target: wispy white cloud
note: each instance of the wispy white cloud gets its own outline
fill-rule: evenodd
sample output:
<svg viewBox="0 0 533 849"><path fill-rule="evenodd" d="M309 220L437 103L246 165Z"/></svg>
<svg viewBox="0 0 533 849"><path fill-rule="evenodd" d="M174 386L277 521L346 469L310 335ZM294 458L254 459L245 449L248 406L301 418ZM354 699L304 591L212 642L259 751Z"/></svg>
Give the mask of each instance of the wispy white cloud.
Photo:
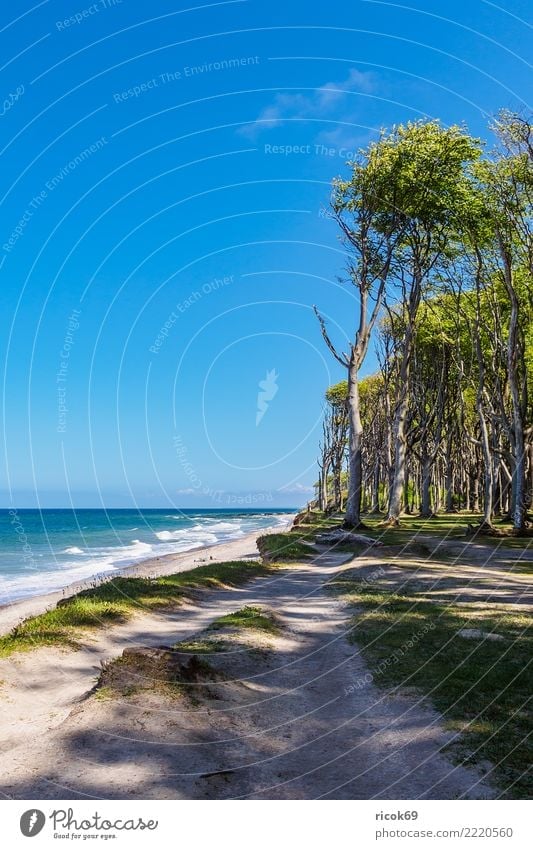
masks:
<svg viewBox="0 0 533 849"><path fill-rule="evenodd" d="M292 485L280 487L279 491L286 493L314 493L314 486L307 486L300 483L296 483Z"/></svg>
<svg viewBox="0 0 533 849"><path fill-rule="evenodd" d="M354 153L368 142L369 133L357 132L355 128L340 124L334 127L322 130L318 135L316 140L321 143L327 146L331 146L339 150L354 152Z"/></svg>
<svg viewBox="0 0 533 849"><path fill-rule="evenodd" d="M376 89L375 75L352 68L345 79L335 82L328 82L309 94L289 94L281 93L276 95L272 103L263 108L254 122L242 128L240 134L253 138L263 131L279 126L287 119L295 118L326 117L343 105L349 93L356 92L370 93Z"/></svg>

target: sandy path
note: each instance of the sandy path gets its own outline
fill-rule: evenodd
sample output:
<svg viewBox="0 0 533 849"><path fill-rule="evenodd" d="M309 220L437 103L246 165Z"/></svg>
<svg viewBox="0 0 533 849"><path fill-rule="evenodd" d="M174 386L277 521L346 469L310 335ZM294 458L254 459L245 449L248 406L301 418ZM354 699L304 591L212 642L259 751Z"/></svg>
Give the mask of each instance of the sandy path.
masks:
<svg viewBox="0 0 533 849"><path fill-rule="evenodd" d="M391 695L374 687L359 651L345 639L352 612L325 590L324 584L342 569L346 555L324 554L312 564L298 564L240 588L205 594L202 602L170 615L144 616L98 635L76 653L45 649L0 663L0 678L4 679L2 706L8 734L3 736L2 793L17 798L420 798L486 797L494 794L474 770L454 766L440 751L450 739L438 715L416 697ZM215 694L200 690L195 701L155 693L106 701L85 697L95 681L100 661L119 655L125 646L169 644L199 632L217 617L240 608L247 603L272 607L286 628L270 655L256 657L248 669L244 657L235 658L235 680L222 683Z"/></svg>

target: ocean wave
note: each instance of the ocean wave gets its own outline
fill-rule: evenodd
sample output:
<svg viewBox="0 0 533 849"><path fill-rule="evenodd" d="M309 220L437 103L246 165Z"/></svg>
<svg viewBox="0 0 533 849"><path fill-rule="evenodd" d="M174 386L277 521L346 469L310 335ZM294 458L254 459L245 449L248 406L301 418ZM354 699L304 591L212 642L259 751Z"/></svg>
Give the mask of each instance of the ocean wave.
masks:
<svg viewBox="0 0 533 849"><path fill-rule="evenodd" d="M199 524L192 527L177 529L172 531L166 530L155 532L155 536L162 541L166 541L175 539L177 540L191 536L197 536L200 531L201 534L210 533L211 528L207 529L203 526Z"/></svg>
<svg viewBox="0 0 533 849"><path fill-rule="evenodd" d="M125 546L123 550L135 551L139 552L152 551L152 545L141 541L136 539L134 539L131 546Z"/></svg>
<svg viewBox="0 0 533 849"><path fill-rule="evenodd" d="M215 522L215 524L208 524L209 531L215 531L236 530L240 529L240 523L235 523L225 522Z"/></svg>
<svg viewBox="0 0 533 849"><path fill-rule="evenodd" d="M162 531L154 533L158 539L162 541L166 541L174 539L182 532L176 531Z"/></svg>
<svg viewBox="0 0 533 849"><path fill-rule="evenodd" d="M79 547L73 546L75 547L70 547L63 550L63 553L70 554L83 554L84 552Z"/></svg>
<svg viewBox="0 0 533 849"><path fill-rule="evenodd" d="M163 542L175 541L175 542L203 544L210 542L218 542L218 538L208 530L200 526L196 529L184 529L172 531L164 531L156 532L156 537Z"/></svg>

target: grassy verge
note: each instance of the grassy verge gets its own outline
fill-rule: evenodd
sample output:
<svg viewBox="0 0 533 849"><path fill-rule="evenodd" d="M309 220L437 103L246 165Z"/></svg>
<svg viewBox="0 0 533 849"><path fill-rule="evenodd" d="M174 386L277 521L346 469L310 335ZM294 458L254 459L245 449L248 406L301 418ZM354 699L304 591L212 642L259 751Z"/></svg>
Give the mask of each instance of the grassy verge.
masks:
<svg viewBox="0 0 533 849"><path fill-rule="evenodd" d="M175 644L172 648L177 652L187 655L192 654L210 654L224 652L228 650L228 645L227 641L216 639L212 639L201 636L200 637L182 641Z"/></svg>
<svg viewBox="0 0 533 849"><path fill-rule="evenodd" d="M471 608L434 603L405 585L399 593L382 588L377 581L370 587L345 574L334 587L357 605L362 613L354 618L351 639L359 645L369 665L374 683L384 687L415 687L429 697L445 718L448 728L461 733L449 752L463 763L490 761L495 768L490 777L500 788L504 798L530 798L533 793L533 742L531 738L531 703L533 688L532 664L533 634L528 612L500 612L493 609ZM504 639L467 639L458 633L463 629L475 629L499 635Z"/></svg>
<svg viewBox="0 0 533 849"><path fill-rule="evenodd" d="M460 514L439 514L427 520L416 515L411 516L407 515L402 516L399 527L383 527L384 516L364 516L364 523L367 527L364 533L388 545L398 545L407 544L417 540L422 541L427 535L465 543L476 542L494 547L501 547L519 549L525 549L533 547L533 537L516 537L511 535L512 528L510 523L496 522L495 527L506 535L497 537L481 534L466 536L467 525L476 526L481 520L481 515L472 513L462 513Z"/></svg>
<svg viewBox="0 0 533 849"><path fill-rule="evenodd" d="M278 634L280 630L279 626L270 612L256 606L246 606L235 612L216 619L209 627L210 630L218 630L226 628L248 629L257 630L273 634Z"/></svg>
<svg viewBox="0 0 533 849"><path fill-rule="evenodd" d="M258 538L257 542L257 546L262 558L268 562L283 562L308 560L313 553L312 549L306 543L302 542L291 532L287 533L274 533L265 535Z"/></svg>
<svg viewBox="0 0 533 849"><path fill-rule="evenodd" d="M209 625L205 632L188 640L180 641L173 646L173 650L180 654L191 655L206 655L235 650L236 644L232 638L235 634L231 634L228 639L228 629L232 632L255 631L277 636L281 630L280 626L271 612L258 606L246 606L232 613L218 618ZM220 636L211 636L210 633L224 631L225 633Z"/></svg>
<svg viewBox="0 0 533 849"><path fill-rule="evenodd" d="M318 511L311 511L308 513L303 513L299 515L297 524L289 532L290 535L313 541L317 533L323 532L334 529L342 524L343 518L341 515L328 515Z"/></svg>
<svg viewBox="0 0 533 849"><path fill-rule="evenodd" d="M342 522L342 517L327 516L319 511L312 511L308 513L303 513L298 516L298 524L287 532L267 534L258 538L257 545L262 557L269 562L286 562L307 560L314 553L308 544L313 544L318 533L335 528Z"/></svg>
<svg viewBox="0 0 533 849"><path fill-rule="evenodd" d="M117 578L82 592L61 602L52 610L26 620L17 626L8 634L0 638L0 656L7 656L17 651L26 650L46 645L74 646L79 636L84 630L97 628L124 621L139 611L178 605L192 590L212 587L237 586L252 578L268 574L273 567L256 561L230 561L202 566L192 570L153 579L137 578Z"/></svg>

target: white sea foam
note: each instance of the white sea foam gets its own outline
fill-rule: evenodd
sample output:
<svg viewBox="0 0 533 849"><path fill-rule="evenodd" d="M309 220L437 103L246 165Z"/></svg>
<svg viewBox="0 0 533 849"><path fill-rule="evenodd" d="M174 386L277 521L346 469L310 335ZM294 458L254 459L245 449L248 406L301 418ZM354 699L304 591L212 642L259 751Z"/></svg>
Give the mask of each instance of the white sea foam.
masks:
<svg viewBox="0 0 533 849"><path fill-rule="evenodd" d="M192 544L201 541L205 543L217 543L218 537L201 526L188 529L183 529L172 531L160 531L155 533L156 537L163 542L172 540L187 543L188 540Z"/></svg>
<svg viewBox="0 0 533 849"><path fill-rule="evenodd" d="M216 523L208 525L210 531L215 531L238 530L240 527L240 523L220 522L216 522Z"/></svg>
<svg viewBox="0 0 533 849"><path fill-rule="evenodd" d="M78 547L74 546L74 547L67 548L63 550L63 553L72 554L84 554L83 550Z"/></svg>
<svg viewBox="0 0 533 849"><path fill-rule="evenodd" d="M124 547L127 549L133 550L140 553L141 552L151 551L152 548L151 544L140 541L141 540L134 539L131 546Z"/></svg>
<svg viewBox="0 0 533 849"><path fill-rule="evenodd" d="M175 539L178 532L172 531L161 531L155 533L155 536L159 539L163 541Z"/></svg>

